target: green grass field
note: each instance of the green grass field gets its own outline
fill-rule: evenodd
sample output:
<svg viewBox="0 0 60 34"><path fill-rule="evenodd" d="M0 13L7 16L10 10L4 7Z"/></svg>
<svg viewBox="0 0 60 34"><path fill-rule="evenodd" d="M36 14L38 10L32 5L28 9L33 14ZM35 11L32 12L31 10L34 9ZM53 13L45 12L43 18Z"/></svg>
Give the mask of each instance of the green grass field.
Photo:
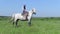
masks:
<svg viewBox="0 0 60 34"><path fill-rule="evenodd" d="M33 18L32 21L32 26L28 26L28 25L27 21L19 21L18 23L19 27L16 27L12 25L12 22L10 23L7 22L10 20L8 17L0 17L0 34L60 34L60 19L58 18Z"/></svg>

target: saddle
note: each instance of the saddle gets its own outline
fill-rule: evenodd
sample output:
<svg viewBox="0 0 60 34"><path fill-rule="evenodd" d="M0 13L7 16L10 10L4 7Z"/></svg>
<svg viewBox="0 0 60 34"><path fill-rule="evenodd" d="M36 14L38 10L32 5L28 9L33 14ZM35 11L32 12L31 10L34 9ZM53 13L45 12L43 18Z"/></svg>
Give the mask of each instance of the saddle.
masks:
<svg viewBox="0 0 60 34"><path fill-rule="evenodd" d="M28 13L27 11L26 11L22 13L22 16L26 18L27 21Z"/></svg>

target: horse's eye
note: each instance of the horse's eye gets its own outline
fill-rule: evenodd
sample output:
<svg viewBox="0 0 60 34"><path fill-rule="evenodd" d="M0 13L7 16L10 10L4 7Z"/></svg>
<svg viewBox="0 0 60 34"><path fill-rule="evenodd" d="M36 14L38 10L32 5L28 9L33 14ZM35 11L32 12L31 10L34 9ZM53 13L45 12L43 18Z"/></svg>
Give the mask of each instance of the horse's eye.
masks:
<svg viewBox="0 0 60 34"><path fill-rule="evenodd" d="M33 10L32 9L32 11L33 11Z"/></svg>

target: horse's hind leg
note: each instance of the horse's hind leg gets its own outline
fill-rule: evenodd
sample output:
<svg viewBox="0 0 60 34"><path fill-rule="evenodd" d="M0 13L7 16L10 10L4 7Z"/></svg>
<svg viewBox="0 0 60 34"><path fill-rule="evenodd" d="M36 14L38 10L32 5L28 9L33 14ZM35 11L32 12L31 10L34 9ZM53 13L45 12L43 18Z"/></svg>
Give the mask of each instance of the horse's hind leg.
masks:
<svg viewBox="0 0 60 34"><path fill-rule="evenodd" d="M13 24L14 27L14 23L16 22L14 19Z"/></svg>
<svg viewBox="0 0 60 34"><path fill-rule="evenodd" d="M18 20L17 18L16 22L16 26L17 26L19 18Z"/></svg>
<svg viewBox="0 0 60 34"><path fill-rule="evenodd" d="M14 22L13 20L13 24L14 26Z"/></svg>

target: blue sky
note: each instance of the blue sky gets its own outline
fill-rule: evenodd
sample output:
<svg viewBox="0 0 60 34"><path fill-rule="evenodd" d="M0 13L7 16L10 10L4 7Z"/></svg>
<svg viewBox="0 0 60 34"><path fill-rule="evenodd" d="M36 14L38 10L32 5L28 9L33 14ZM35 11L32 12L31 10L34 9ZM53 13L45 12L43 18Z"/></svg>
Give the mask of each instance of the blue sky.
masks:
<svg viewBox="0 0 60 34"><path fill-rule="evenodd" d="M0 16L9 16L14 13L22 13L22 7L25 3L26 4L27 10L31 10L32 8L36 8L36 12L37 14L33 16L38 17L60 17L60 0L0 0Z"/></svg>

